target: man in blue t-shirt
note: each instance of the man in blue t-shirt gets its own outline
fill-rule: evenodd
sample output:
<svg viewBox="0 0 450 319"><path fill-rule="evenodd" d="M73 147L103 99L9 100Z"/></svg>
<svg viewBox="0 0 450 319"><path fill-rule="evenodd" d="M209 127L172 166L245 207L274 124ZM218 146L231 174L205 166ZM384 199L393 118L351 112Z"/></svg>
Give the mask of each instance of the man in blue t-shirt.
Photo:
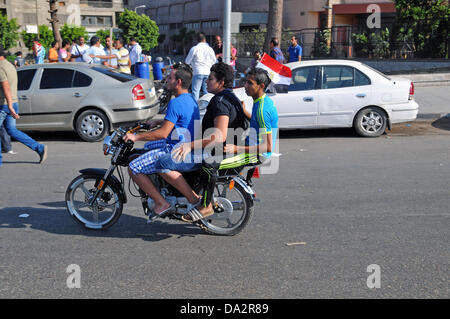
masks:
<svg viewBox="0 0 450 319"><path fill-rule="evenodd" d="M194 139L195 129L195 122L198 121L197 126L199 126L200 117L197 103L188 91L190 85L192 81L192 69L187 64L176 64L166 82L167 89L173 93L175 98L170 101L167 110L164 120L154 120L149 123L151 127L162 125L159 129L134 135L129 133L124 138L125 141L150 141L143 146L150 151L133 160L129 165L128 171L131 177L136 184L155 201L154 213L162 217L169 213L172 207L164 198L154 186L147 175L155 173L155 164L160 157L170 152L175 145L180 142L189 142Z"/></svg>
<svg viewBox="0 0 450 319"><path fill-rule="evenodd" d="M292 36L291 40L291 44L288 49L289 57L289 62L299 62L301 61L302 53L302 48L298 43L297 37L296 36Z"/></svg>
<svg viewBox="0 0 450 319"><path fill-rule="evenodd" d="M272 38L269 44L270 48L270 54L269 52L270 57L271 57L279 62L279 63L284 64L285 62L285 58L279 46L279 42L278 38L274 38L276 37Z"/></svg>

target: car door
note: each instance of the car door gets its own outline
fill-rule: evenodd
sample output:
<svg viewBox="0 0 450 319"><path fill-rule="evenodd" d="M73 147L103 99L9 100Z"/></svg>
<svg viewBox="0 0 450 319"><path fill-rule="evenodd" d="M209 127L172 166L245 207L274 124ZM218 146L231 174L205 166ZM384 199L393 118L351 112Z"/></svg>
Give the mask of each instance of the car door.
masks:
<svg viewBox="0 0 450 319"><path fill-rule="evenodd" d="M272 98L278 111L280 128L296 128L313 127L317 124L318 108L318 102L316 86L318 82L319 67L315 66L309 66L305 67L300 67L292 70L292 80L287 93L277 93Z"/></svg>
<svg viewBox="0 0 450 319"><path fill-rule="evenodd" d="M24 129L29 128L32 124L31 99L33 92L33 88L36 84L37 81L32 81L37 78L38 68L31 68L29 69L18 70L17 74L18 76L18 89L17 93L19 102L19 112L20 118L17 122L17 127Z"/></svg>
<svg viewBox="0 0 450 319"><path fill-rule="evenodd" d="M70 68L49 68L43 69L39 84L34 93L32 100L33 123L38 127L55 128L72 128L71 117L72 113L76 110L81 102L89 92L92 80L88 75Z"/></svg>
<svg viewBox="0 0 450 319"><path fill-rule="evenodd" d="M352 126L352 122L353 116L359 109L367 104L371 97L371 92L370 79L354 67L341 65L322 66L321 75L321 88L318 92L318 102L319 112L317 126L332 127Z"/></svg>

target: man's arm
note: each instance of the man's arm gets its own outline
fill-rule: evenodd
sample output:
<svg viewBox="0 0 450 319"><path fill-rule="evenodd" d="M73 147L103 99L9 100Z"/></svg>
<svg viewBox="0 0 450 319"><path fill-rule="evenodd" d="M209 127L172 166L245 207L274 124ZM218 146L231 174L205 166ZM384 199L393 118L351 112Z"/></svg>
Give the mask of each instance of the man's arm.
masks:
<svg viewBox="0 0 450 319"><path fill-rule="evenodd" d="M1 84L2 89L4 93L8 106L9 112L10 110L11 116L15 119L19 119L20 117L15 111L13 107L13 105L11 91L10 85L8 81L2 81Z"/></svg>
<svg viewBox="0 0 450 319"><path fill-rule="evenodd" d="M172 131L175 125L171 122L165 119L162 125L159 129L153 131L136 134L136 135L128 133L124 138L125 141L132 140L133 142L142 141L151 141L163 139L166 139Z"/></svg>
<svg viewBox="0 0 450 319"><path fill-rule="evenodd" d="M185 62L186 64L191 65L193 57L193 54L194 48L195 47L191 48L189 52L187 58L186 56Z"/></svg>
<svg viewBox="0 0 450 319"><path fill-rule="evenodd" d="M249 120L251 120L251 113L246 110L245 103L244 101L241 101L241 103L245 117Z"/></svg>

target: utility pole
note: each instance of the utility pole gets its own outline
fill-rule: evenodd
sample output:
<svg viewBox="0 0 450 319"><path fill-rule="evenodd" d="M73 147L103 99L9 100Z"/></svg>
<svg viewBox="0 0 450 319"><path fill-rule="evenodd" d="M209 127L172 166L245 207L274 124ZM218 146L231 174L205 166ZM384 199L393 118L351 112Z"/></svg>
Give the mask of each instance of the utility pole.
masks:
<svg viewBox="0 0 450 319"><path fill-rule="evenodd" d="M222 50L223 54L223 62L227 64L231 63L230 62L231 48L230 43L231 45L231 8L232 0L225 0L223 1L224 7L223 29L223 46Z"/></svg>
<svg viewBox="0 0 450 319"><path fill-rule="evenodd" d="M37 34L38 39L39 37L39 31L38 16L38 0L35 1L36 9L36 20Z"/></svg>

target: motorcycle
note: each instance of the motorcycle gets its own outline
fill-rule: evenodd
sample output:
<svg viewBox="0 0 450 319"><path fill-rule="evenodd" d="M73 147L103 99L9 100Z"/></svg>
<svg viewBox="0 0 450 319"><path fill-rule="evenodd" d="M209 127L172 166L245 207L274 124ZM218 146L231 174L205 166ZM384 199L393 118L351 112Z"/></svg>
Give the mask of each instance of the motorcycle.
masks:
<svg viewBox="0 0 450 319"><path fill-rule="evenodd" d="M81 174L72 180L66 189L65 200L67 209L70 215L79 223L88 229L107 229L115 224L121 216L123 207L127 202L127 196L124 188L125 180L121 167L128 167L129 163L137 156L146 152L148 150L135 148L132 141L124 142L123 137L128 133L134 133L142 129L149 129L145 124L140 124L128 130L121 127L117 128L111 135L105 138L103 145L103 152L105 156L112 155L111 164L108 169L88 168L80 170ZM238 168L220 170L212 201L214 214L194 223L209 234L233 236L242 231L250 221L254 212L254 202L258 201L252 189L252 177L259 178L258 165L244 166ZM173 212L165 217L160 217L153 212L154 201L136 185L134 185L140 195L133 195L129 178L128 186L130 194L140 198L144 213L149 218L149 222L153 222L158 218L166 218L178 220L193 206L178 191L157 174L148 175L156 187L165 198L174 208ZM200 171L182 173L185 179L197 194L202 194L206 175ZM243 173L245 168L249 168L245 179ZM118 177L113 174L117 169Z"/></svg>

